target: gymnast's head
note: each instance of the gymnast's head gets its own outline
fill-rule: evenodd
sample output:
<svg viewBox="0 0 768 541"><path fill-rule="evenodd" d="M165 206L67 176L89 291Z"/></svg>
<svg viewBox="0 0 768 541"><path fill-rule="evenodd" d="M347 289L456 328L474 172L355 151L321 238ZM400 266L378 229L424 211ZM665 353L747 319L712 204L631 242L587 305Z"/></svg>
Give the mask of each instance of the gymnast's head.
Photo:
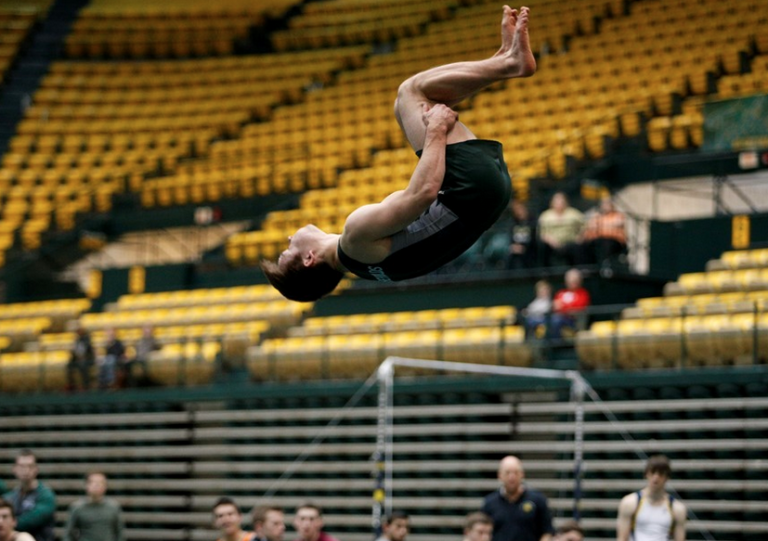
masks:
<svg viewBox="0 0 768 541"><path fill-rule="evenodd" d="M268 280L282 295L291 300L302 302L309 302L317 300L332 292L341 280L344 274L333 266L332 262L326 260L324 247L333 240L333 236L326 233L312 224L299 229L293 236L289 237L289 247L281 253L276 262L270 261L262 261L261 267Z"/></svg>

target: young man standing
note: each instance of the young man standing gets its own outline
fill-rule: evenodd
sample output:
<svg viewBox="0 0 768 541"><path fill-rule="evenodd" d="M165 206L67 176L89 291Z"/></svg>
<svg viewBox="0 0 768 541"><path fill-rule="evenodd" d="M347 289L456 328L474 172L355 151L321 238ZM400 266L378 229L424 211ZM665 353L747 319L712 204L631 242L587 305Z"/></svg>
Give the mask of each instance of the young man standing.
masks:
<svg viewBox="0 0 768 541"><path fill-rule="evenodd" d="M568 520L559 526L556 531L553 541L584 541L584 532L579 523L573 520Z"/></svg>
<svg viewBox="0 0 768 541"><path fill-rule="evenodd" d="M646 486L642 490L631 493L622 498L619 506L617 524L617 541L685 541L686 535L685 525L687 512L685 506L666 491L665 486L671 474L671 467L668 458L663 455L654 455L648 459L645 470Z"/></svg>
<svg viewBox="0 0 768 541"><path fill-rule="evenodd" d="M0 541L35 541L33 537L27 533L23 532L19 532L15 530L17 522L15 516L12 505L8 502L6 500L0 499Z"/></svg>
<svg viewBox="0 0 768 541"><path fill-rule="evenodd" d="M240 510L235 501L227 497L220 497L213 506L213 521L214 525L220 532L220 536L217 541L253 541L254 537L254 532L247 532L242 529L242 515Z"/></svg>
<svg viewBox="0 0 768 541"><path fill-rule="evenodd" d="M273 506L259 506L254 509L252 513L254 534L254 541L283 541L285 529L285 523L284 512L282 508Z"/></svg>
<svg viewBox="0 0 768 541"><path fill-rule="evenodd" d="M119 504L113 500L105 497L107 489L107 478L102 472L90 472L86 478L86 497L75 502L70 506L69 517L63 537L64 541L124 541L122 512Z"/></svg>
<svg viewBox="0 0 768 541"><path fill-rule="evenodd" d="M17 455L13 470L15 476L18 481L17 487L2 497L13 506L14 515L17 519L17 527L19 531L27 532L37 541L54 541L54 515L56 507L54 492L48 487L37 479L39 473L36 457L32 451L24 449Z"/></svg>
<svg viewBox="0 0 768 541"><path fill-rule="evenodd" d="M466 516L463 532L463 541L490 541L493 533L493 520L489 516L482 512L473 512Z"/></svg>
<svg viewBox="0 0 768 541"><path fill-rule="evenodd" d="M408 515L400 511L394 511L382 518L382 534L377 541L405 541L410 529L409 519Z"/></svg>
<svg viewBox="0 0 768 541"><path fill-rule="evenodd" d="M296 541L338 541L337 539L323 531L324 524L320 507L308 503L301 506L297 509L294 521L294 527L299 535Z"/></svg>

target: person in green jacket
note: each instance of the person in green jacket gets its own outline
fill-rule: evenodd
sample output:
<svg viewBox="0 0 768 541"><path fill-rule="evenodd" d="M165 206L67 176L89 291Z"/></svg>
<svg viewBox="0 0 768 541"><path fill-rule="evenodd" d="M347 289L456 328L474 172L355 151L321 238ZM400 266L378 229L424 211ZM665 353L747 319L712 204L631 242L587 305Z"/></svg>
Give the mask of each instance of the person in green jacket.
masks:
<svg viewBox="0 0 768 541"><path fill-rule="evenodd" d="M18 452L13 469L14 474L18 482L17 488L4 494L3 499L11 503L17 522L16 529L21 532L27 532L37 541L54 541L54 515L56 507L55 494L52 490L37 479L39 471L35 454L29 448Z"/></svg>
<svg viewBox="0 0 768 541"><path fill-rule="evenodd" d="M116 501L105 497L107 490L107 478L102 472L91 472L86 477L86 497L73 502L69 510L69 516L63 536L63 541L124 541L124 526L121 507Z"/></svg>

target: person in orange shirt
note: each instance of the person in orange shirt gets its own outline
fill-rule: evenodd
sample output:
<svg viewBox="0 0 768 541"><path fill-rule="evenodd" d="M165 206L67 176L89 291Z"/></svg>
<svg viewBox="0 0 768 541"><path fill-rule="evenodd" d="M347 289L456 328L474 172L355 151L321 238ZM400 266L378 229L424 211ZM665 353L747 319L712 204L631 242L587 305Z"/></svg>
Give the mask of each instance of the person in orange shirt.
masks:
<svg viewBox="0 0 768 541"><path fill-rule="evenodd" d="M220 497L213 506L213 521L214 525L220 532L220 538L216 541L253 541L254 533L245 531L242 528L243 517L241 512L235 501L227 497Z"/></svg>
<svg viewBox="0 0 768 541"><path fill-rule="evenodd" d="M592 263L602 263L612 257L623 253L626 249L625 215L617 210L610 196L606 196L601 199L598 213L594 214L587 222L582 237L582 244L587 262Z"/></svg>

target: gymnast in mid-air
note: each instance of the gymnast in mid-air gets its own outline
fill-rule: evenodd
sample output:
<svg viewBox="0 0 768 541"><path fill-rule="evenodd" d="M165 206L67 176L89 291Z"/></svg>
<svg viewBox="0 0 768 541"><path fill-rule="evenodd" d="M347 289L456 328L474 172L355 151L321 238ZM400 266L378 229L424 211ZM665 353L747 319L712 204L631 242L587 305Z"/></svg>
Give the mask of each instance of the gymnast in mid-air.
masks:
<svg viewBox="0 0 768 541"><path fill-rule="evenodd" d="M333 291L347 271L363 278L382 282L399 281L427 274L462 254L496 221L508 204L511 196L511 183L500 142L479 139L461 122L452 107L491 84L502 80L534 75L537 64L531 50L528 35L529 9L523 6L519 11L504 5L501 26L501 48L491 57L483 60L459 62L433 68L412 76L400 85L395 103L395 116L407 139L420 159L406 188L391 194L380 202L359 207L348 216L341 235L327 233L312 225L303 226L289 238L289 245L276 261L263 261L261 266L271 284L289 299L303 302L314 301Z"/></svg>

